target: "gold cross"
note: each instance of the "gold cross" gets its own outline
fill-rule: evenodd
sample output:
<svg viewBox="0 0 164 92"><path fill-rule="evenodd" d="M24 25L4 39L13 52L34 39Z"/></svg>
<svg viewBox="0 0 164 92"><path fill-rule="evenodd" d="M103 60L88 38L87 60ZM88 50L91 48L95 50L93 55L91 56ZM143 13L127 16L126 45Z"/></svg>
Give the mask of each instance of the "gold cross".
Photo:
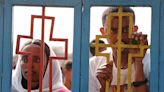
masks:
<svg viewBox="0 0 164 92"><path fill-rule="evenodd" d="M140 49L140 53L135 54L129 53L128 58L128 92L131 92L131 72L132 66L131 68L132 58L135 57L143 57L144 55L144 50L150 47L149 45L144 45L138 44L140 45L134 45L124 44L121 42L122 34L122 16L128 16L130 21L129 22L129 30L128 37L131 38L132 38L132 34L133 30L132 32L133 22L133 15L134 17L133 13L127 12L123 12L123 7L119 7L118 12L112 13L111 12L108 16L108 22L107 35L96 35L96 41L94 45L91 46L95 46L95 52L96 56L103 56L107 58L107 63L109 63L110 58L110 54L108 53L102 53L98 51L99 47L113 47L117 48L117 64L118 68L117 70L118 74L117 79L117 92L120 92L120 71L121 55L121 49L126 48L138 48ZM108 39L110 37L111 25L110 26L111 22L111 17L114 17L112 16L116 16L119 18L119 22L118 37L117 35L118 39L118 40L117 44L99 44L99 39L102 38L106 38ZM109 86L110 86L108 81L106 81L106 87L105 92L109 92Z"/></svg>

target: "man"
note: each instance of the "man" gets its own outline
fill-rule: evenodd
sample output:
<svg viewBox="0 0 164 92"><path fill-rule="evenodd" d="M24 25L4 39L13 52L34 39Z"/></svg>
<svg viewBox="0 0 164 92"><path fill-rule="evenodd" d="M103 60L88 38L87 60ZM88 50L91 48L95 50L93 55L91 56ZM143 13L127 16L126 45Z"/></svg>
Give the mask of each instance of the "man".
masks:
<svg viewBox="0 0 164 92"><path fill-rule="evenodd" d="M111 54L110 55L110 62L108 65L106 62L106 57L100 56L94 57L90 59L89 74L89 92L105 92L105 88L106 82L107 80L111 86L109 87L110 92L116 92L117 90L117 58L118 60L117 52L117 48L111 47L112 51L107 53ZM150 62L149 57L150 56L146 54L144 57L134 57L132 60L132 74L131 78L132 82L132 89L131 87L132 92L148 92L147 82L147 78L145 77L144 70L145 65L143 65L143 63L148 62ZM101 31L102 35L108 35L107 30L108 26L106 25L110 25L111 26L110 37L106 40L111 44L116 44L118 41L117 37L118 37L119 22L119 18L116 16L110 17L111 19L111 24L108 24L108 14L113 13L117 13L119 9L118 7L110 7L112 8L108 8L104 13L102 17L102 20L104 29L102 30ZM121 67L120 74L120 92L127 92L128 76L128 57L129 53L136 54L136 53L140 53L140 50L136 49L132 49L124 48L126 49L121 49L121 60L120 69ZM122 19L122 35L121 42L124 44L134 44L130 38L128 37L129 25L129 18L125 16L123 16ZM133 36L135 40L135 44L138 43L143 44L141 45L146 45L148 44L147 39L148 38L141 33L134 33ZM131 8L127 7L123 7L123 12L128 12L133 13L134 17L133 19L135 22L135 16L134 12ZM133 31L137 32L137 26L133 26Z"/></svg>

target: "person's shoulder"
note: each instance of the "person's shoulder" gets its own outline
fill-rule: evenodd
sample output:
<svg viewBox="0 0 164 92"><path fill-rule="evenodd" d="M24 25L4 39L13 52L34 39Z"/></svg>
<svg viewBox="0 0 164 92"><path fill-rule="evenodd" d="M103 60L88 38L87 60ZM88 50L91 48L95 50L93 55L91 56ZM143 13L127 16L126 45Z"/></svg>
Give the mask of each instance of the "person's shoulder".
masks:
<svg viewBox="0 0 164 92"><path fill-rule="evenodd" d="M61 88L56 91L58 92L72 92L66 88Z"/></svg>
<svg viewBox="0 0 164 92"><path fill-rule="evenodd" d="M143 63L149 61L150 61L150 51L147 51L145 54L145 55L143 59Z"/></svg>

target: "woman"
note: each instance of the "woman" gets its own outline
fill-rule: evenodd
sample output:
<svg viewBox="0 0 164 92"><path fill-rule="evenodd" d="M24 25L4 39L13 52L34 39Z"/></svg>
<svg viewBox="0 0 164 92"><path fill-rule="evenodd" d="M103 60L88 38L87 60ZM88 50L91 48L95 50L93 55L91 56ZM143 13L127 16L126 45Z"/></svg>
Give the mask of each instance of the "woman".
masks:
<svg viewBox="0 0 164 92"><path fill-rule="evenodd" d="M40 65L41 41L39 40L32 40L34 41L30 41L24 44L23 48L20 50L23 52L28 52L31 54L29 55L22 55L18 58L18 62L16 66L16 68L13 72L12 79L12 92L27 92L28 86L27 88L28 72L28 61L30 56L32 58L31 73L31 92L39 92L39 77ZM61 71L59 66L58 61L54 60L52 62L52 91L55 92L69 92L69 90L63 85L62 80L62 76ZM54 54L51 49L50 51L48 44L47 46L46 42L44 47L45 55L43 62L43 66L42 68L43 72L42 87L42 91L45 92L49 92L49 64L49 56L54 56Z"/></svg>

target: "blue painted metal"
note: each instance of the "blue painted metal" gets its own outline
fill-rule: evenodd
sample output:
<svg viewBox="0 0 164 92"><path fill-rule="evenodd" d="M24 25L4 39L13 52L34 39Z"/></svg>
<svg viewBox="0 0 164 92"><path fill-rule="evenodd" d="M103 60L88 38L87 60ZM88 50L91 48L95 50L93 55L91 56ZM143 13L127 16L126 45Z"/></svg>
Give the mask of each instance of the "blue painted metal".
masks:
<svg viewBox="0 0 164 92"><path fill-rule="evenodd" d="M12 52L12 23L12 6L15 5L25 5L34 6L32 5L40 6L40 5L64 7L73 7L74 9L74 17L75 15L74 24L74 41L73 58L73 84L72 82L73 89L71 89L75 92L79 92L80 86L80 54L81 38L81 19L82 11L81 13L82 5L81 0L46 0L48 1L42 0L9 0L5 0L5 6L4 29L4 33L1 33L5 36L2 38L6 40L3 40L3 60L1 61L5 62L3 64L3 72L6 72L3 75L2 83L5 85L2 85L2 92L10 92L11 86L11 70Z"/></svg>
<svg viewBox="0 0 164 92"><path fill-rule="evenodd" d="M3 4L4 2L4 0L0 0L0 4Z"/></svg>
<svg viewBox="0 0 164 92"><path fill-rule="evenodd" d="M159 84L159 79L158 79L160 74L156 71L159 71L159 43L160 45L159 40L159 27L160 23L159 25L160 21L160 0L153 0L152 3L152 24L151 39L151 65L150 69L151 67L150 80L150 91L153 92L162 92L164 91L160 91L158 90Z"/></svg>
<svg viewBox="0 0 164 92"><path fill-rule="evenodd" d="M82 11L81 13L82 4L80 3L78 3L75 8L74 11L74 37L73 41L74 39L73 43L74 41L73 50L73 70L72 70L73 72L72 77L73 75L72 80L72 92L80 92L79 88L80 90L80 67L81 59L80 61L81 55L80 50L82 42L81 44L81 21Z"/></svg>
<svg viewBox="0 0 164 92"><path fill-rule="evenodd" d="M77 6L75 5L81 2L81 0L12 0L12 3L15 5L28 5L33 6L31 5L40 6L44 5L49 6L53 6L58 7L56 6L63 7L72 7Z"/></svg>
<svg viewBox="0 0 164 92"><path fill-rule="evenodd" d="M12 25L11 27L12 23L12 12L11 1L9 0L5 0L4 7L4 26L3 41L3 61L2 59L3 63L3 72L2 85L3 83L2 88L2 92L11 92L11 81L12 65Z"/></svg>
<svg viewBox="0 0 164 92"><path fill-rule="evenodd" d="M89 17L90 13L90 8L88 3L87 5L87 3L91 2L88 0L87 2L84 0L83 4L84 6L84 8L82 16L82 37L81 41L82 39L81 54L81 77L80 82L81 80L80 85L80 92L88 92L88 84L89 78L88 80L89 76L88 78L89 74L89 44L90 28L90 15Z"/></svg>
<svg viewBox="0 0 164 92"><path fill-rule="evenodd" d="M160 53L160 60L159 67L160 67L159 74L160 72L159 79L160 79L159 86L159 91L162 92L164 91L164 81L163 83L164 79L164 43L163 39L164 31L164 10L163 12L164 8L164 1L162 0L161 2L161 6L160 11L161 9L160 14L161 12L160 17L160 39L159 37L160 41L160 51L159 49Z"/></svg>
<svg viewBox="0 0 164 92"><path fill-rule="evenodd" d="M2 58L2 53L3 47L2 43L3 39L3 18L4 20L3 15L3 6L4 5L0 4L0 92L1 92L2 82L2 63L3 65Z"/></svg>
<svg viewBox="0 0 164 92"><path fill-rule="evenodd" d="M164 59L162 58L164 54L164 48L161 47L164 45L164 42L161 40L164 33L163 28L164 30L164 20L163 15L164 17L164 11L162 11L164 8L164 1L160 0L108 0L11 0L5 0L5 4L4 0L0 0L0 72L3 76L2 81L0 78L0 92L12 92L10 91L11 85L11 75L12 47L12 20L12 6L15 5L27 5L32 6L34 5L39 6L44 5L48 6L67 7L74 7L74 38L73 59L73 81L72 85L73 87L72 91L75 92L88 92L88 84L89 52L89 47L90 25L90 7L95 6L107 6L111 5L136 6L151 6L152 8L152 37L151 44L152 42L151 51L151 64L150 85L150 91L153 92L162 92L164 91L163 82L164 75L163 70ZM4 3L4 19L1 15L1 13L3 17L3 10L2 5ZM161 10L161 24L159 24L160 22L160 10ZM162 3L161 9L160 8L160 1L162 2L161 5ZM82 3L84 10L82 14ZM158 70L160 65L160 71ZM2 86L1 84L1 80L3 84ZM159 53L160 50L160 55Z"/></svg>
<svg viewBox="0 0 164 92"><path fill-rule="evenodd" d="M91 5L94 6L92 5L96 6L94 5L98 6L96 5L101 6L106 6L113 5L111 6L116 5L124 5L122 6L126 5L124 6L130 6L128 5L133 6L144 6L142 5L147 6L152 5L152 0L125 0L127 1L123 0L88 0L91 1Z"/></svg>
<svg viewBox="0 0 164 92"><path fill-rule="evenodd" d="M152 34L151 38L152 36L151 44L152 42L151 51L151 66L150 83L150 88L151 92L159 92L158 90L159 84L158 86L159 82L158 80L159 74L158 70L159 58L159 25L160 13L159 15L160 7L160 0L126 0L84 0L84 8L82 21L82 39L81 62L82 60L81 67L81 91L79 92L87 92L88 90L88 79L85 78L88 78L88 61L89 43L89 39L90 27L89 29L90 21L90 8L88 7L97 6L111 6L115 5L132 6L148 6L152 7ZM163 92L162 90L161 92Z"/></svg>

